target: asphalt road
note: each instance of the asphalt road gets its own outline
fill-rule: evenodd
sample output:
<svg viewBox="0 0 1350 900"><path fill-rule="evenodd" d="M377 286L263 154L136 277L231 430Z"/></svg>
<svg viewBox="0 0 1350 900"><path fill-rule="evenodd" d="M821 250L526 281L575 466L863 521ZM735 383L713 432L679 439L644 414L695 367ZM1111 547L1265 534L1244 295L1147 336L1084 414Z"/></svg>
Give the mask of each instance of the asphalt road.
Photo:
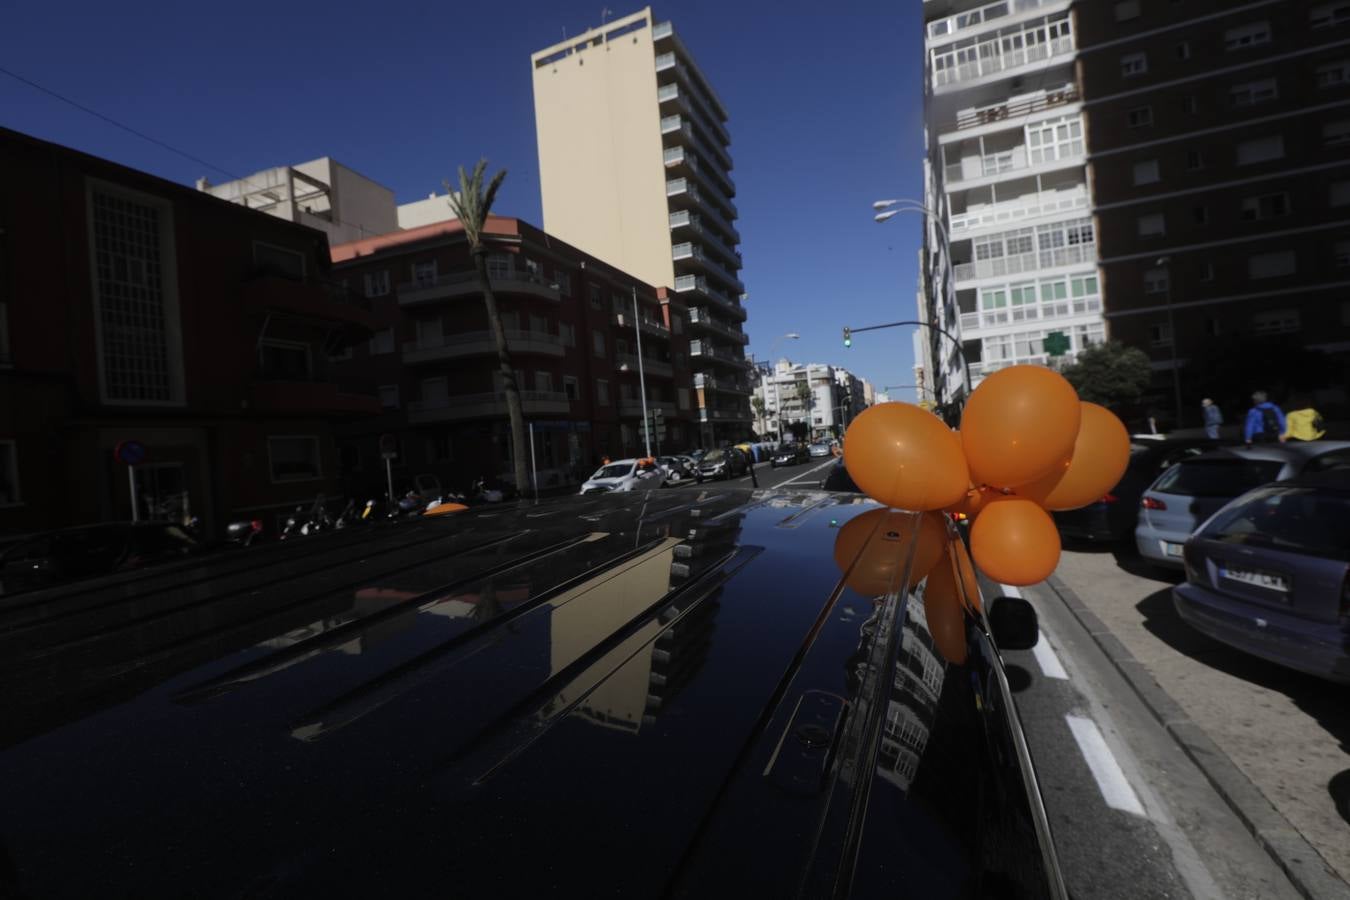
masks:
<svg viewBox="0 0 1350 900"><path fill-rule="evenodd" d="M782 486L801 488L818 488L821 480L825 477L827 467L835 462L834 457L826 459L812 459L807 463L780 467L774 470L768 462L757 463L754 476L759 488L764 489ZM727 486L739 488L753 488L751 477L747 475L716 482L706 481L700 485L693 481L683 481L671 487L682 487L695 486L704 487Z"/></svg>

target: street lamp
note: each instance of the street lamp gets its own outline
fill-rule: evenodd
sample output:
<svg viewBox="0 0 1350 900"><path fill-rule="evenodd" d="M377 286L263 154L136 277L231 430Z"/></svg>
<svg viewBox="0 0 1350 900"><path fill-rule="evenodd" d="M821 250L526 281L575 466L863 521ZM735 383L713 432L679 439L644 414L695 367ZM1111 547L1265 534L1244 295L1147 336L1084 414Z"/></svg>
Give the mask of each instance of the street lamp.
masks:
<svg viewBox="0 0 1350 900"><path fill-rule="evenodd" d="M776 367L776 349L783 340L796 340L800 338L800 334L795 332L789 332L775 338L771 345L770 355L771 377L773 382L775 406L774 411L777 422L777 441L782 444L782 419L780 398Z"/></svg>

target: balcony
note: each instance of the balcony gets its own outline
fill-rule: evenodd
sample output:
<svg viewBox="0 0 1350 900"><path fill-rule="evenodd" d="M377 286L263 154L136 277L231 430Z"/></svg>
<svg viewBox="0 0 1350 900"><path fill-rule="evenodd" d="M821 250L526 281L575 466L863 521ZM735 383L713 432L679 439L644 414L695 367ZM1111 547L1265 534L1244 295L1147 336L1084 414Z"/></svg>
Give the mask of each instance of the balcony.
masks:
<svg viewBox="0 0 1350 900"><path fill-rule="evenodd" d="M476 331L442 336L439 340L405 342L402 349L403 362L410 365L445 360L497 354L495 340L490 331ZM563 357L564 350L559 337L545 332L506 330L505 334L510 353Z"/></svg>
<svg viewBox="0 0 1350 900"><path fill-rule="evenodd" d="M255 381L249 384L249 407L252 412L265 415L278 414L295 417L311 415L341 417L377 416L381 410L379 397L339 392L337 384L318 381Z"/></svg>
<svg viewBox="0 0 1350 900"><path fill-rule="evenodd" d="M695 361L712 361L742 369L749 369L752 364L742 356L729 349L722 348L703 340L695 340L690 342L690 358Z"/></svg>
<svg viewBox="0 0 1350 900"><path fill-rule="evenodd" d="M733 168L732 160L726 149L711 141L705 140L700 136L704 132L695 118L683 113L677 113L664 116L660 119L660 127L662 136L673 136L673 140L688 144L701 153L704 159L713 163L728 172Z"/></svg>
<svg viewBox="0 0 1350 900"><path fill-rule="evenodd" d="M668 340L671 336L670 331L663 322L653 319L643 317L638 320L638 330L642 333ZM632 314L624 313L617 313L613 314L614 325L627 330L632 330L634 326L634 318Z"/></svg>
<svg viewBox="0 0 1350 900"><path fill-rule="evenodd" d="M742 345L748 344L748 335L736 328L721 322L712 317L707 310L697 307L689 308L689 319L692 329L702 329L711 331L720 336L735 343Z"/></svg>
<svg viewBox="0 0 1350 900"><path fill-rule="evenodd" d="M618 412L620 416L641 418L643 412L642 401L636 397L620 397L618 403ZM673 418L677 412L674 402L650 400L645 403L648 414L659 409L665 418Z"/></svg>
<svg viewBox="0 0 1350 900"><path fill-rule="evenodd" d="M1095 243L1085 243L1028 253L964 263L954 266L953 271L956 282L1013 275L1072 265L1095 263L1097 258Z"/></svg>
<svg viewBox="0 0 1350 900"><path fill-rule="evenodd" d="M686 87L683 91L678 83L666 83L658 86L658 100L663 110L676 109L691 117L700 129L719 140L722 144L730 143L730 137L723 126L707 111L697 93L691 91ZM683 75L677 68L677 76ZM680 78L685 81L687 86L687 79Z"/></svg>
<svg viewBox="0 0 1350 900"><path fill-rule="evenodd" d="M713 275L723 283L731 286L739 292L744 287L738 277L729 269L715 258L705 253L701 245L689 242L672 245L672 259L677 262L684 262Z"/></svg>
<svg viewBox="0 0 1350 900"><path fill-rule="evenodd" d="M397 287L400 305L412 305L468 297L482 297L476 272L456 272L417 282L403 283ZM503 272L492 273L490 279L494 292L529 295L559 303L560 297L558 287L534 272L510 270Z"/></svg>
<svg viewBox="0 0 1350 900"><path fill-rule="evenodd" d="M719 391L748 396L751 392L749 385L744 380L731 377L720 377L701 372L694 375L694 386L698 389Z"/></svg>
<svg viewBox="0 0 1350 900"><path fill-rule="evenodd" d="M318 321L345 323L374 331L377 324L370 310L370 301L358 292L348 290L340 284L298 281L272 272L261 272L244 281L241 286L242 303L261 312L281 313Z"/></svg>
<svg viewBox="0 0 1350 900"><path fill-rule="evenodd" d="M673 379L674 371L671 363L648 357L644 354L641 363L641 371L644 376L654 376ZM618 371L634 374L639 374L639 360L636 355L628 354L616 354L615 360Z"/></svg>
<svg viewBox="0 0 1350 900"><path fill-rule="evenodd" d="M957 235L985 228L1002 226L1026 220L1085 209L1088 205L1086 185L1079 185L1069 190L1045 192L1025 195L1014 200L989 204L975 208L963 213L949 214L949 230L954 241Z"/></svg>
<svg viewBox="0 0 1350 900"><path fill-rule="evenodd" d="M733 409L711 408L699 408L699 422L706 422L737 421L744 422L752 421L753 417L748 409Z"/></svg>
<svg viewBox="0 0 1350 900"><path fill-rule="evenodd" d="M933 70L934 93L946 93L984 78L1003 73L1011 74L1037 63L1058 59L1068 63L1076 49L1072 34L1050 38L1041 38L1039 43L1022 44L1015 49L1004 49L1013 44L1011 37L1006 36L934 58L934 64L943 66ZM1043 33L1044 26L1037 26Z"/></svg>
<svg viewBox="0 0 1350 900"><path fill-rule="evenodd" d="M1084 166L1086 158L1080 140L1077 148L1072 148L1056 158L1032 163L1025 146L1018 146L1006 151L964 157L958 162L945 167L945 188L949 193L984 185L1000 179L1005 175L1023 177L1046 173L1066 168Z"/></svg>
<svg viewBox="0 0 1350 900"><path fill-rule="evenodd" d="M479 418L501 418L507 415L505 400L500 392L485 393L453 396L423 401L412 401L407 404L407 417L410 424L452 421ZM527 415L566 415L569 411L569 400L563 392L520 391L523 412Z"/></svg>
<svg viewBox="0 0 1350 900"><path fill-rule="evenodd" d="M741 322L746 321L746 312L737 301L733 300L715 289L709 287L706 278L700 275L676 275L674 288L677 293L692 294L709 302L723 312Z"/></svg>
<svg viewBox="0 0 1350 900"><path fill-rule="evenodd" d="M987 30L987 23L997 21L1048 8L1068 5L1062 0L1001 0L940 19L932 20L927 27L927 36L929 40L960 36L961 32L973 33L980 30Z"/></svg>
<svg viewBox="0 0 1350 900"><path fill-rule="evenodd" d="M1075 102L1080 99L1076 86L1071 81L1057 88L1046 90L1036 95L993 105L959 111L956 120L938 125L938 133L944 136L956 131L1003 123L1002 127L1022 130L1027 116L1053 107Z"/></svg>

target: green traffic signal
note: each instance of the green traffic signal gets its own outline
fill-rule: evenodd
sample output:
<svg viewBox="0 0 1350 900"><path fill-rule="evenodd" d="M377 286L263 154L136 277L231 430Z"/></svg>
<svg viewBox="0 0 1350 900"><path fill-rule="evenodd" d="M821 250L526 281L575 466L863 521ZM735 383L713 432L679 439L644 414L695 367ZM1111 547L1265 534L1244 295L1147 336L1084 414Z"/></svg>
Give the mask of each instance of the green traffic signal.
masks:
<svg viewBox="0 0 1350 900"><path fill-rule="evenodd" d="M843 338L844 346L847 348L851 347L852 342L851 333L851 329L846 326L843 330Z"/></svg>

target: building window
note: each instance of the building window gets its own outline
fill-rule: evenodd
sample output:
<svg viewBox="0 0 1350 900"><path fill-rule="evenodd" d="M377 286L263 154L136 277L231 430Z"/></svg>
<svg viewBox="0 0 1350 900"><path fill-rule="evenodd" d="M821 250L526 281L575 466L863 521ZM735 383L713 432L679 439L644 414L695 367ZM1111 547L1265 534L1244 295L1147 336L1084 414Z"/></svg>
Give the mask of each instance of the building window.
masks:
<svg viewBox="0 0 1350 900"><path fill-rule="evenodd" d="M1137 232L1140 237L1160 236L1166 234L1165 219L1163 213L1156 213L1137 217Z"/></svg>
<svg viewBox="0 0 1350 900"><path fill-rule="evenodd" d="M535 372L535 391L542 393L553 393L553 388L552 373L548 372Z"/></svg>
<svg viewBox="0 0 1350 900"><path fill-rule="evenodd" d="M1340 268L1350 267L1350 240L1340 240L1335 243L1333 250L1335 265Z"/></svg>
<svg viewBox="0 0 1350 900"><path fill-rule="evenodd" d="M1254 221L1284 216L1289 214L1289 196L1285 191L1244 198L1242 202L1241 218L1246 221Z"/></svg>
<svg viewBox="0 0 1350 900"><path fill-rule="evenodd" d="M20 488L17 460L17 448L14 440L2 440L0 444L0 507L18 505L22 502Z"/></svg>
<svg viewBox="0 0 1350 900"><path fill-rule="evenodd" d="M1185 41L1180 41L1175 46L1175 58L1181 61L1189 60L1191 54L1191 50L1189 42Z"/></svg>
<svg viewBox="0 0 1350 900"><path fill-rule="evenodd" d="M547 317L531 314L529 317L530 327L530 331L536 335L551 336L549 330Z"/></svg>
<svg viewBox="0 0 1350 900"><path fill-rule="evenodd" d="M1325 3L1313 8L1309 12L1309 26L1313 29L1332 27L1350 22L1350 2L1339 1L1341 2Z"/></svg>
<svg viewBox="0 0 1350 900"><path fill-rule="evenodd" d="M1074 116L1040 122L1027 126L1026 137L1030 161L1033 165L1081 155L1083 151L1082 128L1081 118Z"/></svg>
<svg viewBox="0 0 1350 900"><path fill-rule="evenodd" d="M1301 324L1299 311L1295 309L1267 310L1253 316L1253 332L1258 335L1269 335L1296 332L1300 330Z"/></svg>
<svg viewBox="0 0 1350 900"><path fill-rule="evenodd" d="M1237 147L1236 159L1238 165L1248 165L1278 159L1284 157L1284 145L1282 135L1273 135L1240 143Z"/></svg>
<svg viewBox="0 0 1350 900"><path fill-rule="evenodd" d="M1183 96L1182 101L1182 107L1184 112L1188 114L1197 114L1199 106L1197 98L1193 95L1188 94Z"/></svg>
<svg viewBox="0 0 1350 900"><path fill-rule="evenodd" d="M596 401L598 405L605 406L609 405L610 401L609 392L609 381L601 379L596 381Z"/></svg>
<svg viewBox="0 0 1350 900"><path fill-rule="evenodd" d="M559 333L560 341L564 347L575 347L575 328L571 324L559 322Z"/></svg>
<svg viewBox="0 0 1350 900"><path fill-rule="evenodd" d="M1200 273L1200 281L1205 282L1212 282L1215 277L1215 271L1212 263L1206 262L1201 264Z"/></svg>
<svg viewBox="0 0 1350 900"><path fill-rule="evenodd" d="M399 407L399 386L395 384L393 385L383 385L379 386L379 395L382 408L389 409L395 409Z"/></svg>
<svg viewBox="0 0 1350 900"><path fill-rule="evenodd" d="M364 280L365 296L370 297L377 297L384 296L390 293L390 279L388 269L364 273Z"/></svg>
<svg viewBox="0 0 1350 900"><path fill-rule="evenodd" d="M604 334L599 331L592 331L593 341L593 351L595 356L603 358L606 354L605 339Z"/></svg>
<svg viewBox="0 0 1350 900"><path fill-rule="evenodd" d="M413 263L411 268L413 285L419 288L430 287L435 285L437 278L437 263L433 260Z"/></svg>
<svg viewBox="0 0 1350 900"><path fill-rule="evenodd" d="M1139 17L1140 13L1140 5L1138 0L1123 0L1114 4L1114 10L1115 20L1118 22L1128 21Z"/></svg>
<svg viewBox="0 0 1350 900"><path fill-rule="evenodd" d="M1323 141L1325 146L1338 146L1350 143L1350 120L1342 120L1334 122L1330 122L1323 125Z"/></svg>
<svg viewBox="0 0 1350 900"><path fill-rule="evenodd" d="M1255 81L1242 83L1232 86L1229 90L1229 98L1230 106L1234 108L1240 108L1274 100L1278 98L1278 88L1276 79L1268 78Z"/></svg>
<svg viewBox="0 0 1350 900"><path fill-rule="evenodd" d="M1124 55L1120 59L1120 69L1123 77L1132 77L1144 74L1148 71L1147 55L1141 51Z"/></svg>
<svg viewBox="0 0 1350 900"><path fill-rule="evenodd" d="M591 309L598 311L602 309L602 293L599 286L592 284L589 287L589 304Z"/></svg>
<svg viewBox="0 0 1350 900"><path fill-rule="evenodd" d="M1145 294L1165 294L1169 291L1170 282L1168 270L1164 268L1153 268L1145 271L1143 276L1144 290Z"/></svg>
<svg viewBox="0 0 1350 900"><path fill-rule="evenodd" d="M1263 21L1227 30L1224 35L1225 50L1231 52L1245 49L1269 43L1271 39L1271 30L1268 22Z"/></svg>
<svg viewBox="0 0 1350 900"><path fill-rule="evenodd" d="M574 376L566 375L562 377L564 393L569 401L573 401L578 399L579 384L578 379Z"/></svg>
<svg viewBox="0 0 1350 900"><path fill-rule="evenodd" d="M1170 346L1172 343L1172 338L1171 327L1167 322L1153 324L1149 328L1149 338L1151 346L1158 347Z"/></svg>
<svg viewBox="0 0 1350 900"><path fill-rule="evenodd" d="M321 477L319 438L312 436L277 436L268 438L268 449L271 481L278 482L313 480Z"/></svg>
<svg viewBox="0 0 1350 900"><path fill-rule="evenodd" d="M561 297L571 297L571 285L572 277L570 272L555 268L554 273L554 279L558 287L558 290Z"/></svg>
<svg viewBox="0 0 1350 900"><path fill-rule="evenodd" d="M1335 207L1350 205L1350 180L1344 181L1333 182L1330 187L1329 194L1329 202L1330 206Z"/></svg>
<svg viewBox="0 0 1350 900"><path fill-rule="evenodd" d="M254 241L253 246L254 263L260 272L276 275L286 278L301 281L305 280L305 262L303 254L294 250L258 241Z"/></svg>
<svg viewBox="0 0 1350 900"><path fill-rule="evenodd" d="M1160 181L1159 163L1155 158L1135 163L1133 167L1133 184L1138 185L1150 184Z"/></svg>
<svg viewBox="0 0 1350 900"><path fill-rule="evenodd" d="M677 388L677 400L678 408L682 410L688 410L690 407L690 392L688 388Z"/></svg>
<svg viewBox="0 0 1350 900"><path fill-rule="evenodd" d="M1130 128L1139 128L1153 125L1153 116L1151 106L1142 106L1131 109L1127 112L1127 121Z"/></svg>
<svg viewBox="0 0 1350 900"><path fill-rule="evenodd" d="M417 346L421 348L434 348L442 346L444 342L443 333L443 322L439 317L432 319L420 319L415 322Z"/></svg>
<svg viewBox="0 0 1350 900"><path fill-rule="evenodd" d="M304 382L311 380L311 358L309 345L303 343L268 339L262 341L259 347L260 373L262 378L267 380Z"/></svg>
<svg viewBox="0 0 1350 900"><path fill-rule="evenodd" d="M1249 276L1253 279L1263 279L1281 277L1293 274L1296 270L1296 257L1294 251L1283 251L1272 253L1260 254L1248 257L1248 268Z"/></svg>
<svg viewBox="0 0 1350 900"><path fill-rule="evenodd" d="M392 327L375 332L369 340L369 351L371 355L389 354L394 352L394 332Z"/></svg>
<svg viewBox="0 0 1350 900"><path fill-rule="evenodd" d="M1207 207L1203 206L1192 207L1192 216L1193 224L1200 226L1207 225L1209 220Z"/></svg>
<svg viewBox="0 0 1350 900"><path fill-rule="evenodd" d="M1316 82L1319 88L1323 88L1339 86L1350 82L1350 59L1319 65L1316 71Z"/></svg>
<svg viewBox="0 0 1350 900"><path fill-rule="evenodd" d="M427 451L428 459L433 462L453 462L454 458L453 449L453 442L450 436L445 434L432 435L427 440Z"/></svg>
<svg viewBox="0 0 1350 900"><path fill-rule="evenodd" d="M1187 171L1197 171L1204 168L1204 161L1202 152L1199 150L1188 150L1186 166Z"/></svg>

